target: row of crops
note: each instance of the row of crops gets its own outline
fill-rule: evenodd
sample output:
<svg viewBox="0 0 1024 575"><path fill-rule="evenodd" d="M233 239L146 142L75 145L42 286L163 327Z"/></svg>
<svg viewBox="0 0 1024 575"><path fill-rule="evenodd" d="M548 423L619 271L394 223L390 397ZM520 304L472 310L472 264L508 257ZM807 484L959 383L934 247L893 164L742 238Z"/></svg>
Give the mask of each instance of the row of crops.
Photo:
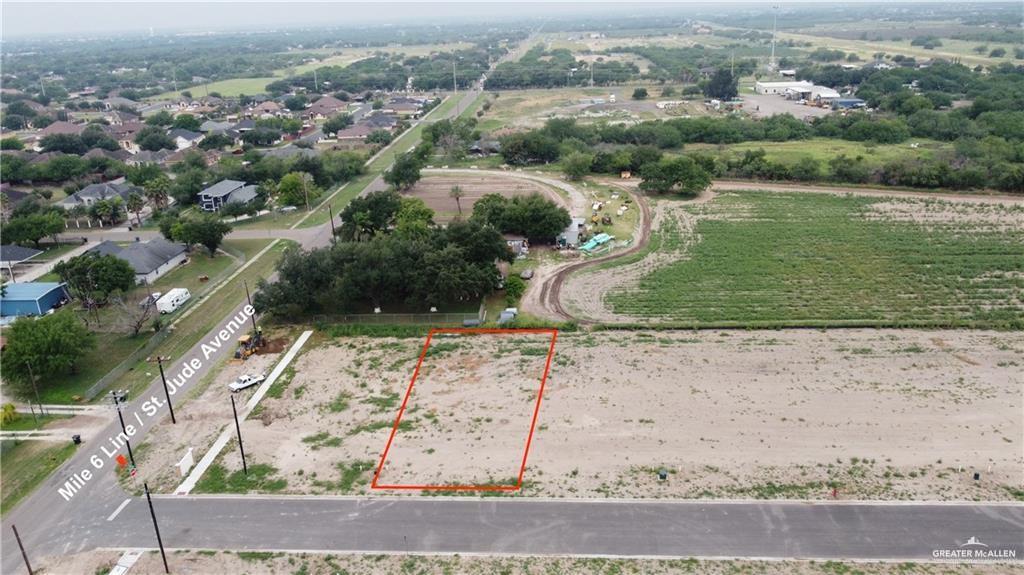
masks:
<svg viewBox="0 0 1024 575"><path fill-rule="evenodd" d="M695 231L700 240L685 248L688 257L660 267L642 278L636 287L610 291L605 302L617 314L683 325L907 325L1024 327L1024 226L1006 225L1006 214L991 212L1015 208L956 204L950 217L921 224L889 217L871 206L886 199L823 194L739 192L722 195L710 203L685 207L699 218ZM676 225L658 229L655 243L662 250L685 242Z"/></svg>

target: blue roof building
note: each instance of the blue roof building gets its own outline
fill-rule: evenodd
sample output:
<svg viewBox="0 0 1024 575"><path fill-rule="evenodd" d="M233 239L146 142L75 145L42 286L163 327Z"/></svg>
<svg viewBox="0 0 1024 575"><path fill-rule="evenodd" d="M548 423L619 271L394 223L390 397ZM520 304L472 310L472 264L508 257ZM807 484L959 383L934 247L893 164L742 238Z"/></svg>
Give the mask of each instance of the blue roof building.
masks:
<svg viewBox="0 0 1024 575"><path fill-rule="evenodd" d="M49 282L29 283L11 283L4 286L4 292L0 302L0 316L4 317L17 316L42 315L70 299L65 283Z"/></svg>

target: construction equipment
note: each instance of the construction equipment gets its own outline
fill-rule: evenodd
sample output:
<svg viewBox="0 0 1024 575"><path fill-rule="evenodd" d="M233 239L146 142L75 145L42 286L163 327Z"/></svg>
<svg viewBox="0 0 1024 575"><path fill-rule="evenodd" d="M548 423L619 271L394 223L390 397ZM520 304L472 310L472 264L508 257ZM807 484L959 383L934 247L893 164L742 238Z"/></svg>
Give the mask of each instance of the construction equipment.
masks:
<svg viewBox="0 0 1024 575"><path fill-rule="evenodd" d="M256 353L260 347L264 347L265 343L262 332L262 328L258 327L254 334L245 334L238 339L238 347L235 353L235 358L243 360Z"/></svg>

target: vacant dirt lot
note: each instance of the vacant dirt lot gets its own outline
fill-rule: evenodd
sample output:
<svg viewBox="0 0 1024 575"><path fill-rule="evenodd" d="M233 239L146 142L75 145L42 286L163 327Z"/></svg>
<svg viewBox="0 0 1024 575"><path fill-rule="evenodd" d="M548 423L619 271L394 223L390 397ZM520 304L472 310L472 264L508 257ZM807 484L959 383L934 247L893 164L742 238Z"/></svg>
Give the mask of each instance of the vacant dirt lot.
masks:
<svg viewBox="0 0 1024 575"><path fill-rule="evenodd" d="M781 330L768 332L604 332L560 335L524 479L524 495L579 497L829 498L834 486L840 499L1006 500L1021 492L1024 334L980 331ZM423 342L417 339L343 338L306 352L297 359L294 375L278 398L267 396L258 416L242 424L250 462L273 464L291 493L369 493L368 483L385 444ZM509 366L533 365L540 344L454 339L429 359L433 374L452 376L430 406L411 402L403 421L415 442L394 471L441 470L453 480L490 474L502 480L492 465L520 459L523 443L494 441L527 410L535 387L510 381ZM229 472L242 467L235 451L222 457ZM670 474L665 482L656 477L662 467Z"/></svg>
<svg viewBox="0 0 1024 575"><path fill-rule="evenodd" d="M464 218L472 213L473 206L483 195L496 193L506 197L522 196L538 193L563 206L569 208L566 198L550 188L538 182L520 178L502 177L493 173L482 174L478 176L462 173L458 175L427 175L404 194L422 199L435 213L435 222L447 222L459 215L459 204ZM458 203L450 194L452 187L457 185L465 192Z"/></svg>

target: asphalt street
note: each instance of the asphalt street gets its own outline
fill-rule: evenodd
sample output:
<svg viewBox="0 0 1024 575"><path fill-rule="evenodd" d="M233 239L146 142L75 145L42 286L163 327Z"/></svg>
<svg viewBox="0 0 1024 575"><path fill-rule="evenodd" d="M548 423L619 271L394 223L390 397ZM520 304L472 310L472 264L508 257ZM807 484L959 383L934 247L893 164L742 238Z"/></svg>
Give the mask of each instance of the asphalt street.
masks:
<svg viewBox="0 0 1024 575"><path fill-rule="evenodd" d="M994 549L1011 549L1024 558L1024 505L870 504L771 502L616 501L447 498L328 499L283 497L261 498L180 497L167 496L153 500L166 547L199 548L405 552L727 557L928 560L935 549L960 548L971 536ZM131 502L103 537L107 545L129 547L155 547L155 538L145 499Z"/></svg>

